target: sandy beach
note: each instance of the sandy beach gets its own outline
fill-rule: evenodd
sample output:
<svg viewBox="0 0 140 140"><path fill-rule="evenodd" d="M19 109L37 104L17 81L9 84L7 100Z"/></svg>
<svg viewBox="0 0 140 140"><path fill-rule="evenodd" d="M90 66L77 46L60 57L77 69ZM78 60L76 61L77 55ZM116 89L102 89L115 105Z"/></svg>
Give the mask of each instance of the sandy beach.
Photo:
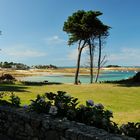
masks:
<svg viewBox="0 0 140 140"><path fill-rule="evenodd" d="M0 75L5 74L10 74L14 76L15 77L23 77L30 76L39 75L37 76L42 75L60 75L73 76L75 73L76 68L59 68L57 69L37 69L21 70L5 69L0 69ZM131 68L121 67L113 67L109 68L101 68L101 72L106 71L133 71L137 72L140 71L140 68L135 68L129 67ZM88 68L81 68L80 71L80 75L89 75L90 71L90 69ZM96 70L96 69L93 70L95 74Z"/></svg>

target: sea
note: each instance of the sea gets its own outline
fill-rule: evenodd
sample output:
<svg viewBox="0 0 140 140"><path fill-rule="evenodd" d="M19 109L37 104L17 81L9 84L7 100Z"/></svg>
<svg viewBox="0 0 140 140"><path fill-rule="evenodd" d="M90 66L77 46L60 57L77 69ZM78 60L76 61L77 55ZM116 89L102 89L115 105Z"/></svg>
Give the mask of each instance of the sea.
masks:
<svg viewBox="0 0 140 140"><path fill-rule="evenodd" d="M68 75L58 74L53 74L51 75L34 76L30 76L21 78L20 80L25 81L40 82L46 81L51 82L66 83L73 83L74 81L74 75L70 75L66 76ZM98 82L107 81L114 81L118 80L127 79L134 76L137 72L138 71L122 71L114 70L112 71L106 71L102 72L99 76ZM79 79L81 82L82 83L89 83L90 81L90 76L88 75L81 75L80 74ZM95 77L94 78L95 80Z"/></svg>

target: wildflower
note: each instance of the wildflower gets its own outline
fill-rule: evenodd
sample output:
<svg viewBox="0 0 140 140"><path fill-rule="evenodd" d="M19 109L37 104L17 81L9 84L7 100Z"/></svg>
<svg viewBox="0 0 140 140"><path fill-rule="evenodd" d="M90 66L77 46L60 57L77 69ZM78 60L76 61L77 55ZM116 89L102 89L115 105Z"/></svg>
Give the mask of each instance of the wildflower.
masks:
<svg viewBox="0 0 140 140"><path fill-rule="evenodd" d="M99 109L104 109L104 106L100 103L98 104L96 104L95 107Z"/></svg>
<svg viewBox="0 0 140 140"><path fill-rule="evenodd" d="M56 106L51 106L49 112L49 114L56 115L57 114L57 110L58 110Z"/></svg>
<svg viewBox="0 0 140 140"><path fill-rule="evenodd" d="M23 107L24 109L28 109L28 105L24 105Z"/></svg>
<svg viewBox="0 0 140 140"><path fill-rule="evenodd" d="M94 104L93 100L87 100L86 102L87 106L93 106Z"/></svg>

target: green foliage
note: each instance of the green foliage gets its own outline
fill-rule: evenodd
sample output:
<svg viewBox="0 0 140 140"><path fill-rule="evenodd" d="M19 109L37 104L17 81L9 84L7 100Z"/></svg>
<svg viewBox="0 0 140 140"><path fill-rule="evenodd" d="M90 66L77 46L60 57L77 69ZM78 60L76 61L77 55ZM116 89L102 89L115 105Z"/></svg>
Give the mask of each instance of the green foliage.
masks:
<svg viewBox="0 0 140 140"><path fill-rule="evenodd" d="M4 98L5 92L0 92L0 97L2 100L3 96Z"/></svg>
<svg viewBox="0 0 140 140"><path fill-rule="evenodd" d="M11 92L10 98L11 99L9 99L12 105L18 107L20 106L21 102L19 97L12 93Z"/></svg>
<svg viewBox="0 0 140 140"><path fill-rule="evenodd" d="M43 95L42 96L38 95L37 94L37 98L35 100L31 100L32 102L30 106L29 106L32 111L35 111L39 113L46 113L51 115L55 115L57 117L64 118L66 117L67 119L76 121L100 128L107 130L108 132L115 133L119 133L119 130L116 123L114 123L111 119L113 116L112 112L108 110L104 110L104 108L102 104L98 104L94 105L94 102L91 100L89 100L85 103L87 104L86 106L82 105L78 107L75 107L79 104L78 99L70 96L65 92L61 91L57 91L57 93L50 92Z"/></svg>
<svg viewBox="0 0 140 140"><path fill-rule="evenodd" d="M13 106L19 107L20 105L20 98L14 94L13 93L5 92L0 92L0 105ZM10 95L10 100L9 98L10 102L7 101L3 99L3 97L8 96Z"/></svg>
<svg viewBox="0 0 140 140"><path fill-rule="evenodd" d="M69 16L66 22L64 22L63 31L67 32L69 35L69 39L68 44L70 45L78 41L79 40L85 40L91 38L93 36L98 37L96 36L103 35L107 36L108 35L108 31L107 31L110 27L103 24L97 17L103 14L99 11L87 11L87 12L83 10L78 10L78 11L72 14L72 16Z"/></svg>
<svg viewBox="0 0 140 140"><path fill-rule="evenodd" d="M0 81L1 80L14 81L16 79L10 74L4 74L0 77Z"/></svg>
<svg viewBox="0 0 140 140"><path fill-rule="evenodd" d="M0 105L3 106L12 106L12 104L5 100L1 100L0 98Z"/></svg>
<svg viewBox="0 0 140 140"><path fill-rule="evenodd" d="M45 93L45 94L48 99L49 100L50 100L52 104L56 106L58 110L57 116L61 117L65 117L66 116L70 119L74 118L73 117L72 115L71 117L71 112L76 109L76 105L78 104L77 100L78 102L78 99L70 96L66 94L66 92L61 91L57 91L57 94L51 92L49 93Z"/></svg>
<svg viewBox="0 0 140 140"><path fill-rule="evenodd" d="M131 78L129 79L134 83L140 83L140 72L137 72L136 75L135 75Z"/></svg>
<svg viewBox="0 0 140 140"><path fill-rule="evenodd" d="M33 66L34 68L41 69L57 69L57 66L51 64L49 65L37 65Z"/></svg>
<svg viewBox="0 0 140 140"><path fill-rule="evenodd" d="M90 125L100 128L107 130L108 132L115 133L120 133L117 125L115 122L111 121L112 116L113 118L113 114L112 112L108 110L104 110L103 105L101 104L94 105L90 103L89 105L88 101L86 106L82 105L77 108L76 117L76 121L77 121ZM90 101L91 103L91 100Z"/></svg>
<svg viewBox="0 0 140 140"><path fill-rule="evenodd" d="M7 96L9 94L5 92L0 92L0 105L12 106L11 105L11 103L7 102L9 101L3 100L3 97Z"/></svg>
<svg viewBox="0 0 140 140"><path fill-rule="evenodd" d="M127 136L133 137L137 139L135 140L140 140L140 123L134 123L128 122L128 124L125 124L121 125L120 129L124 135L125 134Z"/></svg>
<svg viewBox="0 0 140 140"><path fill-rule="evenodd" d="M4 61L6 62L0 62L0 67L3 68L8 68L21 69L29 69L29 66L26 65L21 63L8 62Z"/></svg>
<svg viewBox="0 0 140 140"><path fill-rule="evenodd" d="M29 105L29 107L31 111L35 111L39 113L48 113L50 108L51 104L50 102L46 102L45 99L45 97L40 95L39 95L38 94L35 100L31 100L32 103Z"/></svg>
<svg viewBox="0 0 140 140"><path fill-rule="evenodd" d="M115 67L117 68L122 66L117 65L108 65L106 67L108 68Z"/></svg>

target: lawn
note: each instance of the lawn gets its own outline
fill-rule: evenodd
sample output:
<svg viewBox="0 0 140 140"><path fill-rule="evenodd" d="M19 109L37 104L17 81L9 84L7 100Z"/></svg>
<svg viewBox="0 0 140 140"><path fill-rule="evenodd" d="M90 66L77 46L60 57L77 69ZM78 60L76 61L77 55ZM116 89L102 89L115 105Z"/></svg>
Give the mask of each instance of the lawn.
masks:
<svg viewBox="0 0 140 140"><path fill-rule="evenodd" d="M17 85L0 85L0 90L3 91L11 91L13 92L21 98L22 105L30 103L30 99L34 99L35 98L37 94L42 94L46 92L48 92L65 91L72 96L79 98L80 104L84 104L86 100L91 99L96 103L102 103L105 107L105 108L110 110L114 112L114 116L113 120L118 123L120 124L125 123L129 121L134 122L140 122L140 86L116 85L118 84L84 84L80 85L66 84L54 85L32 86L26 86L19 84L15 84Z"/></svg>

